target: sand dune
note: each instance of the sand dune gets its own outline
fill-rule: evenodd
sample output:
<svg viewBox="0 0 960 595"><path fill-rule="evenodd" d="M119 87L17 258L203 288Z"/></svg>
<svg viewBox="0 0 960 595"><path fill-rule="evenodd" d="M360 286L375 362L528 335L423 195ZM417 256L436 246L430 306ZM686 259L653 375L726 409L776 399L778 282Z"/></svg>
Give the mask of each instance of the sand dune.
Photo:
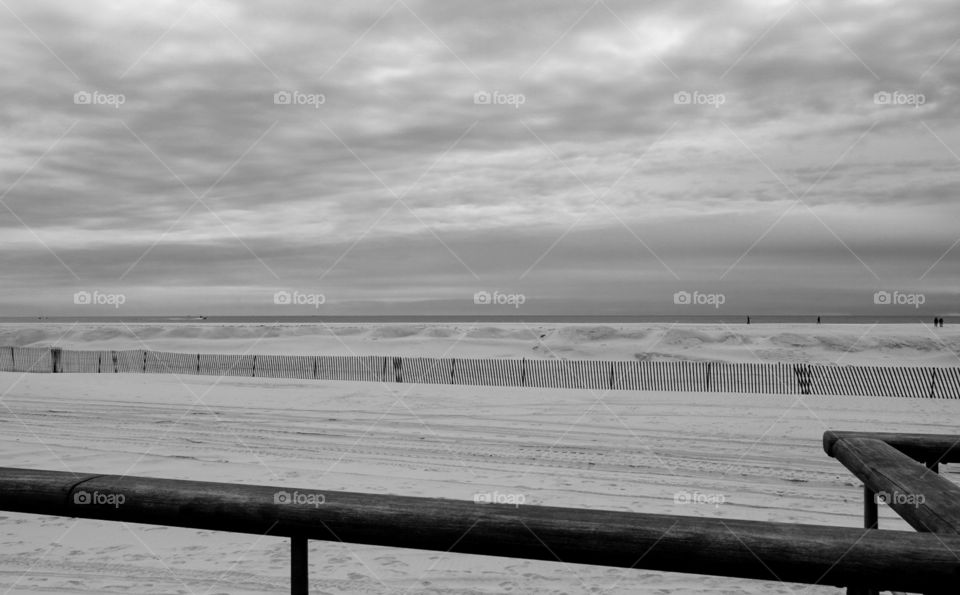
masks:
<svg viewBox="0 0 960 595"><path fill-rule="evenodd" d="M0 345L27 346L57 345L77 349L149 349L163 351L272 354L393 355L421 356L646 360L709 360L733 362L798 362L830 364L960 366L960 328L935 329L921 325L836 325L782 324L753 325L695 324L627 324L623 325L505 324L206 324L0 324Z"/></svg>

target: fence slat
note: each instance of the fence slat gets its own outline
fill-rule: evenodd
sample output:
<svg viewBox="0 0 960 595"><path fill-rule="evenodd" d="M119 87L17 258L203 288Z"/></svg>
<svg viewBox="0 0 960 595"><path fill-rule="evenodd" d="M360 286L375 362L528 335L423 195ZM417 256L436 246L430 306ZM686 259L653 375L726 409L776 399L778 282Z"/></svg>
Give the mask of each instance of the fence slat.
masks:
<svg viewBox="0 0 960 595"><path fill-rule="evenodd" d="M14 368L13 347L0 347L0 372L13 372Z"/></svg>
<svg viewBox="0 0 960 595"><path fill-rule="evenodd" d="M386 382L418 383L427 384L451 384L453 380L454 360L450 358L436 358L420 357L412 358L386 357L384 366ZM461 360L457 360L458 365Z"/></svg>
<svg viewBox="0 0 960 595"><path fill-rule="evenodd" d="M315 379L317 365L315 356L294 356L260 355L256 357L255 376L267 378Z"/></svg>
<svg viewBox="0 0 960 595"><path fill-rule="evenodd" d="M605 362L550 359L552 360L526 360L526 386L545 388L570 388L599 390L609 388L609 364Z"/></svg>
<svg viewBox="0 0 960 595"><path fill-rule="evenodd" d="M145 373L146 352L141 350L125 350L123 351L114 351L113 354L116 359L117 364L116 371L119 373Z"/></svg>
<svg viewBox="0 0 960 595"><path fill-rule="evenodd" d="M960 368L937 368L937 379L934 387L935 395L939 398L960 399Z"/></svg>
<svg viewBox="0 0 960 595"><path fill-rule="evenodd" d="M52 373L52 358L50 348L32 348L14 347L12 350L12 372Z"/></svg>
<svg viewBox="0 0 960 595"><path fill-rule="evenodd" d="M613 388L616 390L640 390L639 367L639 361L618 361L613 363L614 377Z"/></svg>
<svg viewBox="0 0 960 595"><path fill-rule="evenodd" d="M317 378L328 380L357 381L367 381L378 382L382 381L383 376L382 361L380 357L374 356L317 356Z"/></svg>
<svg viewBox="0 0 960 595"><path fill-rule="evenodd" d="M67 373L171 373L176 374L390 382L609 390L715 392L766 394L858 395L863 396L960 399L960 367L950 368L671 361L623 361L540 359L477 359L382 356L306 356L193 354L134 350L120 351L86 351L60 350L58 370ZM0 347L0 371L50 373L53 365L50 348Z"/></svg>
<svg viewBox="0 0 960 595"><path fill-rule="evenodd" d="M198 375L199 359L196 354L191 354L168 352L160 352L146 351L146 373L167 373L179 375Z"/></svg>
<svg viewBox="0 0 960 595"><path fill-rule="evenodd" d="M454 384L463 385L502 386L523 386L523 360L493 359L465 359L457 358L452 366L452 379Z"/></svg>
<svg viewBox="0 0 960 595"><path fill-rule="evenodd" d="M225 376L234 376L249 377L253 376L254 359L254 355L234 355L200 354L198 358L198 373L202 375Z"/></svg>
<svg viewBox="0 0 960 595"><path fill-rule="evenodd" d="M62 373L113 373L117 370L113 360L113 352L109 351L85 351L63 350L61 353L60 365Z"/></svg>

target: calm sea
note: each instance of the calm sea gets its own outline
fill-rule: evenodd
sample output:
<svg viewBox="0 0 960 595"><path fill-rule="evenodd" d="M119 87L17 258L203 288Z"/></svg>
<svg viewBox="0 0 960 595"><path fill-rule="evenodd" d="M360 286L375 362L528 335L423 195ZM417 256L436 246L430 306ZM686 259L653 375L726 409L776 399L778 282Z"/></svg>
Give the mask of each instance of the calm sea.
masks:
<svg viewBox="0 0 960 595"><path fill-rule="evenodd" d="M535 324L556 323L605 324L609 325L639 323L720 324L746 324L746 316L741 315L707 316L597 316L586 315L566 316L533 316L487 315L483 316L211 316L207 317L187 316L42 317L0 317L0 322L11 323L126 323L131 324L186 323L207 324L228 323L271 324L276 323L287 324L310 323L323 324L346 323L355 324L370 323L514 323ZM824 315L820 317L823 324L932 324L932 316L878 316ZM805 323L816 324L817 317L806 315L758 315L749 317L752 324L790 323ZM960 322L960 317L946 317L945 324Z"/></svg>

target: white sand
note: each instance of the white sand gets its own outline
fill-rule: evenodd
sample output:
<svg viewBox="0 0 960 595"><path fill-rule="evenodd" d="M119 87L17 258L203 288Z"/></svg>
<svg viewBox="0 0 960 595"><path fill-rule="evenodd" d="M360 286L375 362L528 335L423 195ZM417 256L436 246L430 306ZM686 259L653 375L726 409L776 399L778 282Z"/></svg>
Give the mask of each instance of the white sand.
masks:
<svg viewBox="0 0 960 595"><path fill-rule="evenodd" d="M347 324L72 324L0 324L0 345L33 346L57 345L75 349L145 349L183 352L272 354L381 355L632 360L709 360L735 362L800 362L834 364L938 366L960 366L960 327L935 328L918 324L851 325L773 324L734 325L652 324L597 325L549 324L395 324L371 325Z"/></svg>
<svg viewBox="0 0 960 595"><path fill-rule="evenodd" d="M326 490L349 490L472 500L476 492L520 493L535 504L854 526L861 522L861 491L854 477L822 452L820 438L825 429L955 432L959 403L933 400L581 391L409 385L146 375L25 375L0 373L0 453L6 466L280 485ZM280 539L4 513L0 515L0 591L17 593L283 593L288 587L288 543ZM839 590L709 577L314 542L311 551L313 593L327 593L639 593L835 593ZM724 495L723 505L675 504L674 495L678 490ZM882 510L881 527L910 530L890 511Z"/></svg>
<svg viewBox="0 0 960 595"><path fill-rule="evenodd" d="M956 433L960 402L916 399L582 391L146 375L25 375L0 372L0 460L4 466L195 479L472 500L478 491L520 495L535 504L860 527L862 490L854 476L821 451L821 435L827 429ZM142 348L196 352L311 353L488 356L551 356L629 359L641 352L656 358L714 358L732 361L821 361L958 365L947 344L956 346L959 333L908 326L717 326L529 327L438 325L242 327L189 325L139 326L4 325L0 330L0 344L37 345L54 343L73 348ZM282 593L288 591L289 555L287 540L0 512L0 593ZM312 593L357 593L841 593L836 589L686 575L315 542L311 546ZM722 505L676 504L673 495L680 490L724 497ZM882 509L881 527L910 530L890 509Z"/></svg>

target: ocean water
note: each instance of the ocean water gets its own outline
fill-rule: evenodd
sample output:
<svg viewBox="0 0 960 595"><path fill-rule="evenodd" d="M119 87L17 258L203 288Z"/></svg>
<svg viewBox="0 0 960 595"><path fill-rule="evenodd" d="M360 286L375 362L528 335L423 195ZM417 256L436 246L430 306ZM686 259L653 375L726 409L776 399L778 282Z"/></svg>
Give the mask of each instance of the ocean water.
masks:
<svg viewBox="0 0 960 595"><path fill-rule="evenodd" d="M218 324L265 324L278 323L285 324L326 323L372 324L383 323L459 323L594 324L605 324L609 325L646 323L710 324L746 324L746 315L688 316L663 315L649 316L547 315L543 316L493 315L477 316L417 316L161 316L101 316L79 317L0 317L0 323L104 323L155 324L165 323ZM932 324L933 318L928 316L821 315L822 324ZM816 323L818 317L807 315L758 315L749 317L751 324ZM960 317L944 316L945 324L960 322Z"/></svg>

